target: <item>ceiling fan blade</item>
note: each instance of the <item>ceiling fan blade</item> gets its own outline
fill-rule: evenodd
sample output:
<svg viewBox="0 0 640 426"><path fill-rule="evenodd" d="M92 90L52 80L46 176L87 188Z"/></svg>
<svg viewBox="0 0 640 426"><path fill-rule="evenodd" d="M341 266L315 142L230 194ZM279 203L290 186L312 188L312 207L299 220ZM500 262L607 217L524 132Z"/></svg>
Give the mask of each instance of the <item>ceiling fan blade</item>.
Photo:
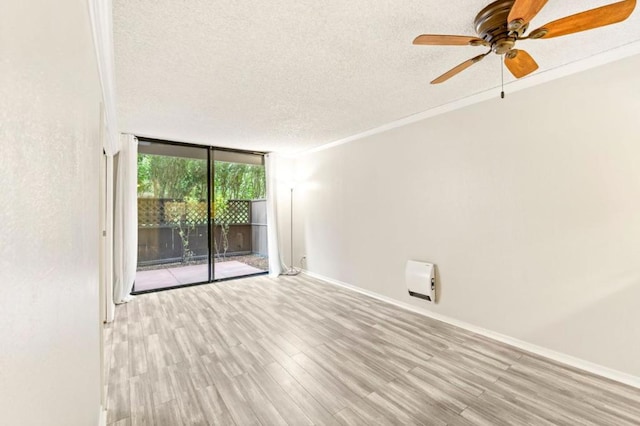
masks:
<svg viewBox="0 0 640 426"><path fill-rule="evenodd" d="M539 33L540 35L536 38L551 38L561 36L592 29L616 23L623 21L628 18L635 8L636 0L625 0L569 16L549 23L530 33L532 34Z"/></svg>
<svg viewBox="0 0 640 426"><path fill-rule="evenodd" d="M431 80L431 84L438 84L443 82L458 74L472 65L478 62L491 52L490 50L489 52L479 55L464 62L458 65L440 76L432 81Z"/></svg>
<svg viewBox="0 0 640 426"><path fill-rule="evenodd" d="M483 40L477 37L470 36L448 35L436 35L424 34L426 35L421 35L415 38L413 42L414 45L486 45L487 43Z"/></svg>
<svg viewBox="0 0 640 426"><path fill-rule="evenodd" d="M525 50L511 49L505 56L505 65L516 78L521 78L529 74L538 69L538 65L532 57Z"/></svg>
<svg viewBox="0 0 640 426"><path fill-rule="evenodd" d="M512 7L508 16L507 21L509 23L520 20L521 24L516 28L509 28L512 29L516 29L529 22L533 19L546 4L548 0L516 0Z"/></svg>

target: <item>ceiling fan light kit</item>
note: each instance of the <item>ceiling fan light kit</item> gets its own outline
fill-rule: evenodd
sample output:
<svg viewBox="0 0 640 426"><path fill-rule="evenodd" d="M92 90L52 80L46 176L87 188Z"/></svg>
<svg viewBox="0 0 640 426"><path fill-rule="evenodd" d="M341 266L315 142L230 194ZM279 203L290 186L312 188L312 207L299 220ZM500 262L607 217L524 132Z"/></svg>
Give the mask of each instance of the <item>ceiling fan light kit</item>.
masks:
<svg viewBox="0 0 640 426"><path fill-rule="evenodd" d="M460 64L433 80L430 84L440 84L479 61L492 52L504 57L504 64L514 77L521 78L537 70L539 66L527 51L515 48L517 40L551 38L593 29L623 21L629 17L635 8L636 0L625 0L575 14L550 22L526 34L530 22L546 4L548 0L496 0L480 11L476 16L474 22L477 36L441 35L424 34L415 38L413 45L465 45L490 47L489 51L466 61Z"/></svg>

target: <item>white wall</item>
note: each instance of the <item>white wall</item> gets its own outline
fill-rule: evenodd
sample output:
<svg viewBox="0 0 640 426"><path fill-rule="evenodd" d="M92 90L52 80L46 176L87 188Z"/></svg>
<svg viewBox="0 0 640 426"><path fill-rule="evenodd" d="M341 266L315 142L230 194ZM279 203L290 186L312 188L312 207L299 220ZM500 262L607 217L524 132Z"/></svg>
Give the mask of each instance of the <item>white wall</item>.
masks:
<svg viewBox="0 0 640 426"><path fill-rule="evenodd" d="M505 100L496 99L302 157L296 161L296 171L305 184L298 194L296 253L308 255L307 268L313 272L512 337L640 377L640 131L640 56L636 56L509 95ZM403 276L406 259L430 261L438 264L441 284L439 305L408 297Z"/></svg>
<svg viewBox="0 0 640 426"><path fill-rule="evenodd" d="M0 266L0 425L95 425L98 421L100 398L98 294L98 180L100 151L99 134L99 84L86 4L85 0L41 1L3 3L0 26Z"/></svg>

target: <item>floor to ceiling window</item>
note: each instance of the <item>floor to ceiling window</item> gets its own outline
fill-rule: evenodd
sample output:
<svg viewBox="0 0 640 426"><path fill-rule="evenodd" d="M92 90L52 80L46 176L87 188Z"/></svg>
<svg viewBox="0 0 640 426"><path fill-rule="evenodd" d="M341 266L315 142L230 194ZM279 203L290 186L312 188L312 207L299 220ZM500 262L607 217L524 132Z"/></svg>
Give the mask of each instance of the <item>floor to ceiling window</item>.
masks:
<svg viewBox="0 0 640 426"><path fill-rule="evenodd" d="M212 244L214 261L213 276L214 280L255 274L268 271L266 221L266 189L265 170L262 156L251 154L218 150L213 150L212 192L213 196L213 221Z"/></svg>
<svg viewBox="0 0 640 426"><path fill-rule="evenodd" d="M138 161L138 262L134 293L184 286L267 272L265 179L262 155L213 149L209 147L181 144L139 138Z"/></svg>

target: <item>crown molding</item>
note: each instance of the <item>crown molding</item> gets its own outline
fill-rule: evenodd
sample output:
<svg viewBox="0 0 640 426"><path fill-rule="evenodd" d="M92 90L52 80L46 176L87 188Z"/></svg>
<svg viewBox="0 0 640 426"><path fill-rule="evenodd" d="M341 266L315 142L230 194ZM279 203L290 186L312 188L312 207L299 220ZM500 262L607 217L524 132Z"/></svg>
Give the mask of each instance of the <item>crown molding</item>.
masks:
<svg viewBox="0 0 640 426"><path fill-rule="evenodd" d="M636 41L592 56L587 58L541 72L505 84L511 93L536 86L554 80L594 68L632 56L640 54L640 41ZM366 131L313 148L291 153L286 156L290 158L298 158L345 144L370 136L443 114L478 103L496 98L496 87L485 91L436 107L393 121Z"/></svg>

